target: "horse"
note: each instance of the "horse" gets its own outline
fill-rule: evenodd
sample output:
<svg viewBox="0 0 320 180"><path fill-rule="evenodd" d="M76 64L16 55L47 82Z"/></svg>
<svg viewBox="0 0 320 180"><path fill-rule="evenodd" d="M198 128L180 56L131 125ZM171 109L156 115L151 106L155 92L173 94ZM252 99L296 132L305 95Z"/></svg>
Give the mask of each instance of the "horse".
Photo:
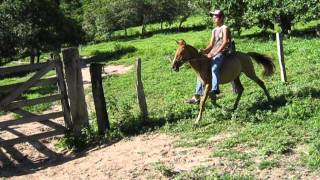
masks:
<svg viewBox="0 0 320 180"><path fill-rule="evenodd" d="M272 58L266 55L255 52L248 52L246 53L237 51L229 55L225 56L225 58L220 71L221 74L220 79L220 84L225 84L233 81L234 86L234 91L237 95L237 97L232 110L236 110L238 106L242 94L244 89L240 81L240 76L242 72L249 78L259 85L263 90L269 102L271 102L271 97L263 81L256 75L252 61L253 58L258 64L263 66L264 70L263 75L266 76L271 76L275 70L275 66ZM194 71L195 71L198 78L202 83L205 88L203 95L200 100L199 109L199 113L195 122L195 124L198 124L202 117L202 114L204 110L204 106L211 88L211 81L212 77L211 70L211 60L205 55L192 46L187 44L184 40L179 40L181 41L177 41L178 47L176 51L174 59L172 63L172 69L178 73L180 67L186 62L190 62L189 63ZM212 104L216 104L215 100L212 100Z"/></svg>

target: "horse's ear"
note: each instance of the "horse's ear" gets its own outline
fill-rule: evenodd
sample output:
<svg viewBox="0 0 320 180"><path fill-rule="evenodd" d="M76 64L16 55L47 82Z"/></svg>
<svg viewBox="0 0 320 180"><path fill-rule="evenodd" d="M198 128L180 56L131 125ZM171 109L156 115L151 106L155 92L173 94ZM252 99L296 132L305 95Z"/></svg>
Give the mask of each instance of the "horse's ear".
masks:
<svg viewBox="0 0 320 180"><path fill-rule="evenodd" d="M180 44L184 46L186 45L186 44L185 40L181 39Z"/></svg>
<svg viewBox="0 0 320 180"><path fill-rule="evenodd" d="M175 41L179 46L180 44L180 42L176 40Z"/></svg>

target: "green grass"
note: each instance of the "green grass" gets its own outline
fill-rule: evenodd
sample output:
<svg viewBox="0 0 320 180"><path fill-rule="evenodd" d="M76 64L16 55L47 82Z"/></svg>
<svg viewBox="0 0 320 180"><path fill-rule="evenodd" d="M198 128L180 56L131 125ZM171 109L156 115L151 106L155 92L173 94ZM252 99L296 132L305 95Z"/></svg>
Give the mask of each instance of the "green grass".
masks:
<svg viewBox="0 0 320 180"><path fill-rule="evenodd" d="M160 162L156 162L154 166L157 171L165 177L169 179L179 180L192 179L211 180L209 179L225 180L234 179L245 180L254 179L250 176L248 176L233 174L234 175L227 173L219 173L215 170L209 167L200 166L198 167L193 168L190 172L184 171L178 172L174 171L172 167L166 166L164 163Z"/></svg>
<svg viewBox="0 0 320 180"><path fill-rule="evenodd" d="M249 39L245 35L256 34L255 29L243 33L244 37L236 37L237 49L244 52L253 51L267 54L272 56L276 65L276 72L274 76L263 79L274 100L270 107L261 89L253 82L243 75L241 80L245 89L238 109L233 113L227 112L218 108L213 108L211 104L207 103L203 119L198 127L192 126L198 111L198 107L185 104L184 100L191 97L194 92L196 78L194 73L188 65L184 65L178 73L172 72L169 60L173 56L177 47L175 40L182 39L197 48L204 48L207 44L211 34L209 30L169 34L163 33L156 34L149 38L124 41L113 41L80 47L82 56L98 55L105 55L105 64L130 64L134 65L137 58L142 58L142 75L149 113L149 118L146 124L141 120L135 90L135 75L134 70L124 75L108 76L104 78L103 83L111 126L110 134L103 138L107 141L158 129L162 132L181 137L175 146L192 147L210 147L210 138L216 135L230 132L232 136L224 139L216 145L218 147L211 153L216 157L225 157L232 161L238 160L248 164L245 168L256 167L262 169L277 167L279 165L277 160L265 161L257 163L252 160L256 157L286 156L295 151L298 145L304 145L309 149L302 153L296 163L306 167L312 171L319 171L320 167L319 157L320 153L319 142L320 138L320 70L320 43L319 38L309 38L293 37L284 39L285 60L287 69L288 83L284 84L280 80L279 66L277 60L277 49L275 41L257 37ZM223 97L217 101L225 108L233 105L235 98L231 91L231 84L221 86ZM202 178L212 171L203 167L190 172L180 173L175 178L179 179ZM78 143L85 145L100 138L94 129L90 128L84 131L83 139ZM71 144L71 149L75 144L76 139L62 139L61 146L65 147ZM241 147L245 150L253 149L255 153L248 153L235 150L236 147ZM226 175L219 175L220 179L230 179L234 175L226 173ZM255 65L256 73L261 74L261 66ZM165 167L158 167L166 172L170 171ZM213 172L214 177L219 176Z"/></svg>
<svg viewBox="0 0 320 180"><path fill-rule="evenodd" d="M272 161L263 161L259 164L258 168L261 170L266 169L270 169L276 167L280 166L279 165L279 162L275 160L270 160Z"/></svg>
<svg viewBox="0 0 320 180"><path fill-rule="evenodd" d="M183 172L176 175L173 179L178 180L192 179L209 180L213 179L220 180L229 180L233 179L242 180L246 180L255 179L251 176L247 175L243 175L224 173L219 173L215 170L209 167L198 167L196 168L189 172Z"/></svg>
<svg viewBox="0 0 320 180"><path fill-rule="evenodd" d="M37 87L33 87L29 89L20 96L20 100L26 100L35 99L48 96L53 95L58 93L58 89L56 85L49 85L51 86ZM35 73L31 73L22 77L18 77L5 79L1 79L0 81L0 85L2 86L6 85L10 85L18 83L25 82L31 78ZM33 113L40 113L44 111L49 109L54 103L55 102L51 103L47 103L21 108L23 109ZM55 75L55 71L51 71L41 78L43 79L54 76ZM3 111L0 111L0 115L3 115L7 113ZM0 96L1 98L1 93ZM20 116L15 116L18 117Z"/></svg>
<svg viewBox="0 0 320 180"><path fill-rule="evenodd" d="M135 92L135 75L133 70L126 75L106 77L103 81L112 128L120 137L160 128L160 131L181 137L176 146L192 147L197 146L205 147L209 146L211 137L223 132L231 132L235 135L222 141L215 153L233 160L247 161L249 166L267 168L276 166L277 162L264 162L259 165L249 160L255 156L262 157L276 155L285 155L294 151L298 144L306 144L311 150L299 159L307 168L319 169L319 160L316 158L320 152L316 145L319 140L320 107L318 105L320 101L319 76L320 56L320 42L318 38L308 39L293 37L284 39L285 60L287 69L288 83L284 84L280 81L279 66L278 68L276 42L272 40L250 39L240 37L236 39L237 49L244 52L253 51L268 54L275 58L276 74L270 78L263 79L274 100L272 106L269 106L261 89L253 82L244 76L240 77L245 89L238 109L233 113L226 112L212 107L210 103L206 103L206 111L199 127L195 128L193 123L198 111L197 107L184 104L183 100L193 95L196 78L194 73L188 65L184 65L179 73L171 72L169 58L173 57L176 47L174 40L183 39L188 43L198 48L205 47L210 36L209 30L172 34L157 34L149 38L126 41L114 41L83 47L81 51L82 55L94 54L97 49L103 52L111 52L118 47L134 47L136 51L123 54L116 59L108 60L106 64L135 64L135 61L139 56L142 60L142 74L150 115L149 124L145 125L139 120L139 112ZM222 85L223 98L217 102L225 107L232 107L235 97L231 92L231 85ZM248 149L255 148L256 152L250 155L240 152L229 150L239 145ZM256 71L261 75L261 67L255 65ZM223 152L226 148L230 151Z"/></svg>

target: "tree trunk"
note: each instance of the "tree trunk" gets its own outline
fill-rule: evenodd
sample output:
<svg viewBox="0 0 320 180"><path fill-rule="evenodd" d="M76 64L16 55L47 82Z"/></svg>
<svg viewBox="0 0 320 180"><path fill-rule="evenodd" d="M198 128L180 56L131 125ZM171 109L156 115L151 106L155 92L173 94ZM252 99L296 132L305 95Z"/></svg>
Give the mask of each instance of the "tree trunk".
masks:
<svg viewBox="0 0 320 180"><path fill-rule="evenodd" d="M30 64L34 64L35 63L36 51L34 48L31 48L30 53Z"/></svg>
<svg viewBox="0 0 320 180"><path fill-rule="evenodd" d="M239 28L237 31L237 34L240 38L241 34L241 30Z"/></svg>
<svg viewBox="0 0 320 180"><path fill-rule="evenodd" d="M145 28L145 24L142 25L141 37L143 38L145 34L145 30L146 32Z"/></svg>
<svg viewBox="0 0 320 180"><path fill-rule="evenodd" d="M127 39L128 34L127 31L127 27L123 27L125 28L125 36Z"/></svg>
<svg viewBox="0 0 320 180"><path fill-rule="evenodd" d="M36 51L37 63L40 63L40 50L38 48Z"/></svg>
<svg viewBox="0 0 320 180"><path fill-rule="evenodd" d="M30 57L30 64L34 64L35 62L35 56L31 54Z"/></svg>
<svg viewBox="0 0 320 180"><path fill-rule="evenodd" d="M292 18L288 15L280 15L280 23L281 29L284 34L290 34L291 32Z"/></svg>
<svg viewBox="0 0 320 180"><path fill-rule="evenodd" d="M181 31L182 25L187 19L189 16L183 16L180 20L178 30Z"/></svg>
<svg viewBox="0 0 320 180"><path fill-rule="evenodd" d="M145 16L142 21L142 25L141 34L141 38L145 38L144 37L146 30L146 23Z"/></svg>
<svg viewBox="0 0 320 180"><path fill-rule="evenodd" d="M163 28L163 21L161 21L160 25L161 23L161 27L160 27L162 32Z"/></svg>

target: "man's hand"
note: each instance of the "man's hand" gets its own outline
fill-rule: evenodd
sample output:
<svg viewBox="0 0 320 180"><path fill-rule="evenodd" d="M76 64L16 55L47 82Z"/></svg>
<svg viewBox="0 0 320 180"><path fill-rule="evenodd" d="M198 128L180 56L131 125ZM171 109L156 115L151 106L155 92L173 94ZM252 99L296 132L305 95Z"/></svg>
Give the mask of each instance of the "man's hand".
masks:
<svg viewBox="0 0 320 180"><path fill-rule="evenodd" d="M200 49L202 48L198 49L198 53L204 54L204 49Z"/></svg>
<svg viewBox="0 0 320 180"><path fill-rule="evenodd" d="M214 54L211 53L207 54L207 56L210 60L217 54L213 53Z"/></svg>

